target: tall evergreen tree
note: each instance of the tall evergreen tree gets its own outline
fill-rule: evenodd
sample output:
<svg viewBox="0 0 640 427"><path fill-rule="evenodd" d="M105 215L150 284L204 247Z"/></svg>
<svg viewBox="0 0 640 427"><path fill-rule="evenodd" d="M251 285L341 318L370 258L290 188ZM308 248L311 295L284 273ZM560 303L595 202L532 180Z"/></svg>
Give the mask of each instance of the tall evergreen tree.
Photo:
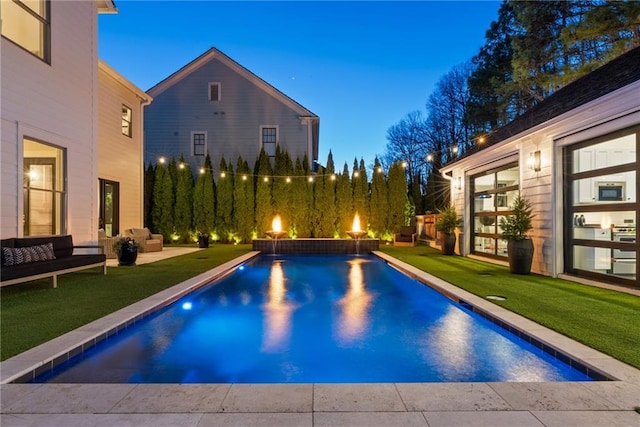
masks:
<svg viewBox="0 0 640 427"><path fill-rule="evenodd" d="M217 199L216 208L216 229L222 241L230 241L230 234L234 232L232 228L233 222L233 190L234 182L233 167L230 162L228 165L223 156L220 163L220 171L218 179L216 199Z"/></svg>
<svg viewBox="0 0 640 427"><path fill-rule="evenodd" d="M291 187L293 171L293 167L291 159L287 152L278 145L276 151L274 169L274 178L272 194L272 203L274 208L274 212L280 215L284 229L289 231L291 224L291 204L292 202Z"/></svg>
<svg viewBox="0 0 640 427"><path fill-rule="evenodd" d="M263 147L256 163L255 172L256 177L255 182L255 216L257 233L258 237L264 237L266 232L271 229L271 223L273 216L272 197L273 173L270 160Z"/></svg>
<svg viewBox="0 0 640 427"><path fill-rule="evenodd" d="M407 225L410 218L406 218L406 212L409 211L408 206L411 204L408 198L408 189L405 170L400 162L394 162L389 170L388 177L388 203L389 207L388 222L388 230L392 232L399 232L402 226Z"/></svg>
<svg viewBox="0 0 640 427"><path fill-rule="evenodd" d="M319 237L323 237L330 238L335 236L337 216L336 209L335 194L337 177L335 174L335 170L332 153L330 150L328 157L327 165L323 172L322 179L316 183L318 191L316 193L316 206L317 214L319 218L318 223L318 227Z"/></svg>
<svg viewBox="0 0 640 427"><path fill-rule="evenodd" d="M215 187L212 170L211 157L207 154L203 167L198 176L194 187L193 196L193 223L196 231L208 234L215 229L215 205L216 201L215 192Z"/></svg>
<svg viewBox="0 0 640 427"><path fill-rule="evenodd" d="M354 215L353 206L353 200L351 184L348 167L345 161L342 173L338 177L336 189L336 208L337 216L336 227L337 231L341 237L346 236L346 231L352 230L352 223Z"/></svg>
<svg viewBox="0 0 640 427"><path fill-rule="evenodd" d="M309 183L306 178L306 172L301 160L297 157L295 164L294 172L291 184L292 205L291 206L291 227L294 231L295 237L310 237L310 227L308 226L309 208L307 201L307 197L306 193L310 191Z"/></svg>
<svg viewBox="0 0 640 427"><path fill-rule="evenodd" d="M173 204L174 200L172 180L167 167L161 164L157 164L155 170L155 180L153 200L154 200L152 214L154 226L156 232L162 234L167 242L174 230L173 223Z"/></svg>
<svg viewBox="0 0 640 427"><path fill-rule="evenodd" d="M236 165L236 178L234 184L233 198L234 206L234 228L242 242L250 242L255 226L254 207L254 189L253 178L250 174L248 163L239 156Z"/></svg>
<svg viewBox="0 0 640 427"><path fill-rule="evenodd" d="M189 241L189 232L192 228L193 224L192 211L193 213L193 194L194 184L193 175L189 164L185 163L183 156L181 155L177 170L177 178L175 200L174 221L176 233L179 237L181 242L185 243Z"/></svg>
<svg viewBox="0 0 640 427"><path fill-rule="evenodd" d="M353 204L354 216L357 212L360 219L362 230L368 229L369 221L369 184L366 170L363 159L361 159L359 164L356 158L354 160L352 184Z"/></svg>
<svg viewBox="0 0 640 427"><path fill-rule="evenodd" d="M474 135L481 135L504 125L514 118L511 106L514 102L514 98L521 98L518 94L512 92L512 88L507 90L508 83L513 80L513 70L512 63L513 53L512 40L515 30L514 24L515 14L509 2L503 1L498 11L498 19L492 22L485 35L485 43L472 61L475 67L469 79L469 100L467 108L467 122L470 126Z"/></svg>
<svg viewBox="0 0 640 427"><path fill-rule="evenodd" d="M314 211L314 200L315 182L309 167L309 160L306 153L301 163L302 173L304 177L305 188L301 193L302 202L301 209L304 213L304 215L300 215L300 221L296 227L300 237L309 237L313 236L314 230L314 225L316 222L316 217ZM301 172L298 170L296 174L297 175Z"/></svg>
<svg viewBox="0 0 640 427"><path fill-rule="evenodd" d="M369 220L370 226L375 236L382 236L387 230L388 222L389 204L387 184L382 166L376 156L374 163L374 168L371 185L370 209Z"/></svg>
<svg viewBox="0 0 640 427"><path fill-rule="evenodd" d="M155 179L155 168L150 162L144 174L144 225L151 230L156 230L153 221L153 199Z"/></svg>

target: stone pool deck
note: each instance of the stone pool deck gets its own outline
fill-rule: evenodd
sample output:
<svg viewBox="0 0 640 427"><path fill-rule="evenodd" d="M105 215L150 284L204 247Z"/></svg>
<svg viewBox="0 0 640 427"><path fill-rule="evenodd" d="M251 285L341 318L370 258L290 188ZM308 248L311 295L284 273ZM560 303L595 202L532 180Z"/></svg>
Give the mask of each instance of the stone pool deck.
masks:
<svg viewBox="0 0 640 427"><path fill-rule="evenodd" d="M73 354L79 345L113 332L121 325L134 321L157 306L167 304L184 294L254 256L253 252L10 359L0 364L0 426L119 426L123 425L186 426L435 426L640 426L640 415L633 410L640 405L640 371L427 274L382 253L375 254L408 274L439 289L453 299L463 301L514 328L524 331L545 345L562 351L581 363L616 379L612 381L544 383L396 383L372 384L8 384L12 380L41 369L53 360Z"/></svg>

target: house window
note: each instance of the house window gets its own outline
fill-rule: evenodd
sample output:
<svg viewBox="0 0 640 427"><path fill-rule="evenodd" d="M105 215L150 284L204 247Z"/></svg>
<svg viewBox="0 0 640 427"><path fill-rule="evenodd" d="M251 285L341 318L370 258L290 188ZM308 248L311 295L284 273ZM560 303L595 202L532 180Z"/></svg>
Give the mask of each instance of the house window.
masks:
<svg viewBox="0 0 640 427"><path fill-rule="evenodd" d="M127 107L126 105L122 105L122 134L131 138L132 136L132 112L131 108Z"/></svg>
<svg viewBox="0 0 640 427"><path fill-rule="evenodd" d="M192 132L192 156L205 156L206 152L206 133L202 132Z"/></svg>
<svg viewBox="0 0 640 427"><path fill-rule="evenodd" d="M44 235L55 235L64 234L66 196L65 191L65 150L24 138L24 176L23 185L24 207L24 226L23 231L25 236Z"/></svg>
<svg viewBox="0 0 640 427"><path fill-rule="evenodd" d="M278 128L271 126L261 126L261 141L262 145L268 157L275 157L276 151L276 147L278 139Z"/></svg>
<svg viewBox="0 0 640 427"><path fill-rule="evenodd" d="M503 258L507 255L506 241L500 239L501 232L500 220L510 213L509 208L519 193L519 168L517 163L513 163L501 168L490 170L472 177L471 181L473 188L473 211L472 215L473 227L472 241L473 245L473 252L478 255Z"/></svg>
<svg viewBox="0 0 640 427"><path fill-rule="evenodd" d="M220 101L221 99L220 83L216 82L212 83L209 83L209 100L212 101Z"/></svg>
<svg viewBox="0 0 640 427"><path fill-rule="evenodd" d="M50 4L49 0L14 0L10 1L2 1L2 36L34 55L46 62L50 64Z"/></svg>
<svg viewBox="0 0 640 427"><path fill-rule="evenodd" d="M637 197L638 169L638 141L640 137L640 127L631 129L573 145L565 148L565 214L564 221L565 263L568 273L613 283L639 287L637 258L640 251L636 231L640 206Z"/></svg>

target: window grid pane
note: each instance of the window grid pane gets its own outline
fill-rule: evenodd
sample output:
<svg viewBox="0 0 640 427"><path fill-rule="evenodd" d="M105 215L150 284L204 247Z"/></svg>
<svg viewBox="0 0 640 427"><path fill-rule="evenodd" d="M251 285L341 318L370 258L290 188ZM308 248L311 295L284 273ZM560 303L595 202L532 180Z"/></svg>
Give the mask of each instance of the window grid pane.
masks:
<svg viewBox="0 0 640 427"><path fill-rule="evenodd" d="M273 127L266 128L262 128L262 143L266 153L270 157L274 157L275 155L277 140L277 129Z"/></svg>
<svg viewBox="0 0 640 427"><path fill-rule="evenodd" d="M132 110L128 107L124 105L122 107L122 134L129 137L132 137L132 128L131 124L132 118Z"/></svg>
<svg viewBox="0 0 640 427"><path fill-rule="evenodd" d="M202 133L197 133L193 134L193 151L195 156L204 156L205 154L205 135Z"/></svg>

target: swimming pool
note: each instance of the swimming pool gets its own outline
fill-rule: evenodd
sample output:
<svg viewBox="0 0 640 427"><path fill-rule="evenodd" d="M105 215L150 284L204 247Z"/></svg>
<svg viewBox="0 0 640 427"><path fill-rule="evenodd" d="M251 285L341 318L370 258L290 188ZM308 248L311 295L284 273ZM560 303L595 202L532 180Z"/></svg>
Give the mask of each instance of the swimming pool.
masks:
<svg viewBox="0 0 640 427"><path fill-rule="evenodd" d="M589 377L471 311L390 267L373 256L261 256L237 269L234 273L181 299L38 378L34 382L91 383L314 383L532 381L588 381Z"/></svg>

